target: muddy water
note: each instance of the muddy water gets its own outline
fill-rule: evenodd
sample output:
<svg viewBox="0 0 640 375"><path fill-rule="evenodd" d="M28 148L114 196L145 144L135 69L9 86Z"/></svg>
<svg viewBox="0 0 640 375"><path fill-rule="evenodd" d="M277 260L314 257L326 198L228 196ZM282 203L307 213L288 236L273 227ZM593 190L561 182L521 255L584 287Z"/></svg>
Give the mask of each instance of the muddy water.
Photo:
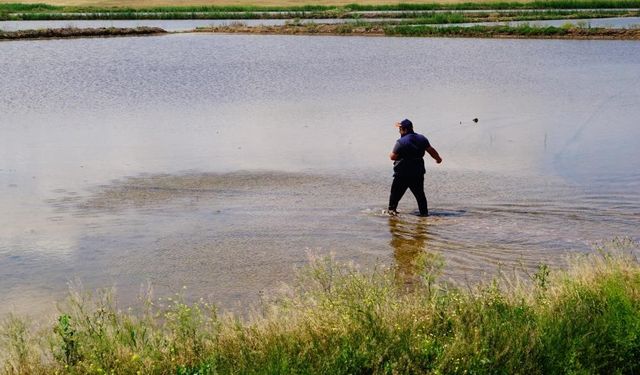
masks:
<svg viewBox="0 0 640 375"><path fill-rule="evenodd" d="M594 242L618 236L640 237L640 153L639 148L640 46L638 42L496 40L175 35L163 37L13 42L0 44L0 293L3 311L47 311L64 296L69 281L80 280L86 289L114 286L127 304L150 282L159 296L181 291L189 298L207 297L227 308L240 309L292 279L293 270L307 262L308 255L334 253L336 258L370 265L379 262L396 264L409 274L414 257L426 251L443 255L446 263L445 277L464 282L494 275L497 268L533 267L542 262L559 266L568 253L588 251ZM392 170L387 156L397 136L393 121L409 116L445 158L440 166L428 161L426 188L433 217L421 219L410 214L417 208L410 194L402 200L400 219L391 219L379 214L386 205Z"/></svg>

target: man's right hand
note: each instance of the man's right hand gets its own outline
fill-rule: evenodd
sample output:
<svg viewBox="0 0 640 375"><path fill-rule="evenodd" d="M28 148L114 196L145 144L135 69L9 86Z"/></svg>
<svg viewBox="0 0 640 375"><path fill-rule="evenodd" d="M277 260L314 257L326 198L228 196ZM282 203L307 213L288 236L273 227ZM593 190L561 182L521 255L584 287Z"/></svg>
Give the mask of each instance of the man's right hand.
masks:
<svg viewBox="0 0 640 375"><path fill-rule="evenodd" d="M438 153L433 147L430 146L426 148L426 152L439 164L442 162L442 158L440 157Z"/></svg>

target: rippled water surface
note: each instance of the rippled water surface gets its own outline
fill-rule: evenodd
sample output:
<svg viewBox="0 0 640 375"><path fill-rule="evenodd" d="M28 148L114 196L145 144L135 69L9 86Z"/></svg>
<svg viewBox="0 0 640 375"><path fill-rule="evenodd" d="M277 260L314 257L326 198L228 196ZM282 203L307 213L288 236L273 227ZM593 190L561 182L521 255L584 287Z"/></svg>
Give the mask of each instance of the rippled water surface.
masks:
<svg viewBox="0 0 640 375"><path fill-rule="evenodd" d="M378 261L408 269L417 254L425 251L441 253L446 261L445 277L460 281L476 280L495 273L496 267L534 267L541 262L560 266L567 253L588 251L594 242L618 236L640 237L640 150L636 145L640 135L640 43L620 41L566 41L196 35L187 34L156 37L2 42L0 49L0 297L5 301L0 311L46 311L65 295L68 281L78 279L89 289L115 285L124 301L130 303L148 281L161 296L185 289L186 296L211 298L225 307L238 308L292 280L292 270L306 263L309 254L335 253L336 258L371 265ZM407 116L414 121L417 131L425 134L445 159L440 166L428 160L426 186L432 217L413 217L416 204L409 192L400 204L400 218L389 218L379 214L386 206L392 174L388 154L398 136L392 123Z"/></svg>

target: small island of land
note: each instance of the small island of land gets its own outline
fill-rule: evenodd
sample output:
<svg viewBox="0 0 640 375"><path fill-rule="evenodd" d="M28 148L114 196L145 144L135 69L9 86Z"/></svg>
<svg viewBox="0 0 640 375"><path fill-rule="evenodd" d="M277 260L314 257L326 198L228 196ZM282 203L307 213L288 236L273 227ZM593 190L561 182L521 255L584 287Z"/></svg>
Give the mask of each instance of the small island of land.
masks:
<svg viewBox="0 0 640 375"><path fill-rule="evenodd" d="M640 40L640 29L617 29L595 28L565 27L538 27L526 25L518 26L482 26L460 27L453 26L449 27L425 26L396 26L388 27L380 25L354 24L326 24L322 25L314 24L274 26L260 26L250 27L240 24L204 28L198 28L197 32L230 33L302 35L359 35L384 36L435 37L499 38L566 39L601 39Z"/></svg>
<svg viewBox="0 0 640 375"><path fill-rule="evenodd" d="M166 31L160 28L152 27L122 28L117 28L112 27L108 28L64 28L48 29L26 30L7 32L0 31L0 40L35 39L64 38L95 37L111 37L124 36L147 35L152 35L166 33Z"/></svg>

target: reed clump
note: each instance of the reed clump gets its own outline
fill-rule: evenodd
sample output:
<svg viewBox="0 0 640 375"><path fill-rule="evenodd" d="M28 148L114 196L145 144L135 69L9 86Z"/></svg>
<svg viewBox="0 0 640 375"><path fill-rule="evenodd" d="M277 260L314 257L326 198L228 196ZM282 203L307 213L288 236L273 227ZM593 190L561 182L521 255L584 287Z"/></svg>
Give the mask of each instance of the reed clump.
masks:
<svg viewBox="0 0 640 375"><path fill-rule="evenodd" d="M4 374L64 374L107 373L182 374L246 373L372 374L449 373L608 373L631 374L640 372L640 264L636 256L639 247L630 241L618 240L613 243L601 246L596 253L575 258L567 270L551 270L542 264L529 278L505 277L486 284L462 289L438 280L441 261L434 253L418 257L412 276L391 268L378 267L372 271L362 271L352 265L338 263L329 258L314 259L300 274L299 282L273 300L263 302L248 319L219 314L215 307L203 302L188 304L179 299L170 299L163 305L148 299L143 311L121 310L109 292L93 297L74 291L55 322L38 329L24 319L13 316L4 319L0 333L0 353Z"/></svg>
<svg viewBox="0 0 640 375"><path fill-rule="evenodd" d="M568 25L560 27L550 26L539 26L526 24L515 26L504 25L492 26L471 26L467 27L459 26L453 26L443 27L423 25L416 25L384 26L384 35L393 36L426 37L458 37L481 38L548 38L571 39L603 39L636 40L640 39L640 32L636 29L621 29L591 28L580 25L576 26Z"/></svg>
<svg viewBox="0 0 640 375"><path fill-rule="evenodd" d="M416 26L403 26L389 27L385 29L387 35L408 36L451 36L476 37L523 36L521 37L544 36L560 36L567 35L571 29L550 26L546 27L531 26L527 24L516 26L501 25L495 26L478 26L462 27L458 26L444 27L424 26L420 25Z"/></svg>

